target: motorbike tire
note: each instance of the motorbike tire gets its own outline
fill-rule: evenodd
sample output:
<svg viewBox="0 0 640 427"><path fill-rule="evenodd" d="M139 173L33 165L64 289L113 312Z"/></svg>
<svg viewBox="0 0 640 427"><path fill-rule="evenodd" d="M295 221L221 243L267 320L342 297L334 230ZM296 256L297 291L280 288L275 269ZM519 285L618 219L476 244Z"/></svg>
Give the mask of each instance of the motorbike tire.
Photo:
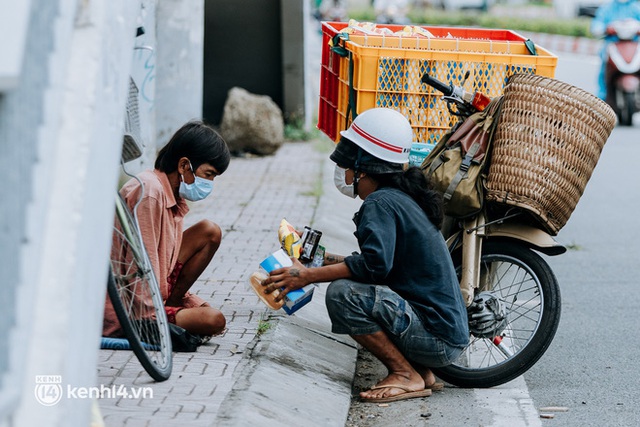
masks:
<svg viewBox="0 0 640 427"><path fill-rule="evenodd" d="M524 245L509 241L486 241L482 247L481 265L485 272L493 271L496 273L485 276L498 278L498 283L491 283L492 291L498 291L503 302L508 302L508 323L502 334L501 341L513 344L511 348L495 345L493 339L470 336L470 343L460 356L453 364L432 370L438 377L456 386L467 388L487 388L503 384L521 375L533 366L547 350L553 339L559 324L561 311L561 298L557 280L549 265L536 253ZM461 269L461 253L454 253L452 256L458 275ZM531 330L522 334L525 325L531 325ZM499 283L504 279L511 283ZM521 296L525 301L519 303ZM481 362L475 367L477 361Z"/></svg>
<svg viewBox="0 0 640 427"><path fill-rule="evenodd" d="M622 105L619 112L619 119L620 125L625 126L632 126L633 122L633 116L635 112L636 108L635 99L635 94L630 92L623 92L622 95Z"/></svg>

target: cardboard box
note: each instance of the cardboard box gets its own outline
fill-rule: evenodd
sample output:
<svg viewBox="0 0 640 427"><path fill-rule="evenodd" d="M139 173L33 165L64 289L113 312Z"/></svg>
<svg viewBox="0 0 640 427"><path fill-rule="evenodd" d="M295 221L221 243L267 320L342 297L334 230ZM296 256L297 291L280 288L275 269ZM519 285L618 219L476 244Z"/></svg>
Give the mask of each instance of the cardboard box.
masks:
<svg viewBox="0 0 640 427"><path fill-rule="evenodd" d="M298 290L290 291L285 297L285 305L282 307L287 314L290 315L297 311L305 305L311 301L315 288L315 284L310 284Z"/></svg>

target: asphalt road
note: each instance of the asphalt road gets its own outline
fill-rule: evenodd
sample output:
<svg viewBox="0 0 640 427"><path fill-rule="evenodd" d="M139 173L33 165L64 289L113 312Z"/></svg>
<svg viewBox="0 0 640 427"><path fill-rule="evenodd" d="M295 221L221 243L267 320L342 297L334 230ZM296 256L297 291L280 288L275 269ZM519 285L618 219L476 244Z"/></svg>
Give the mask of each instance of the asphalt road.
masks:
<svg viewBox="0 0 640 427"><path fill-rule="evenodd" d="M616 128L606 144L598 164L575 211L556 239L571 248L565 255L547 258L559 280L562 294L562 318L556 337L544 357L523 376L503 386L482 390L448 388L426 399L393 403L388 406L358 403L355 398L346 427L385 427L391 425L445 427L470 426L516 427L523 426L640 426L640 408L638 404L640 376L635 358L640 345L637 316L640 311L640 229L636 224L640 208L640 177L636 163L640 158L640 123L636 122L634 128ZM556 78L594 93L599 63L597 58L562 54L557 67ZM356 390L367 388L386 375L386 370L372 357L365 353L353 386ZM567 412L554 412L554 419L540 419L540 409L548 406L565 407Z"/></svg>
<svg viewBox="0 0 640 427"><path fill-rule="evenodd" d="M640 123L636 122L634 128L617 127L609 138L594 172L577 207L567 224L558 235L558 240L572 248L566 255L548 258L559 280L562 293L562 318L558 332L548 352L525 376L530 394L537 406L562 406L570 408L568 412L556 414L555 419L546 421L544 425L563 426L640 426L640 409L638 405L640 376L636 358L640 343L637 317L640 310L640 230L635 221L640 210L640 179L637 162L640 157ZM556 77L591 91L595 91L594 78L598 63L592 58L563 56L559 63Z"/></svg>

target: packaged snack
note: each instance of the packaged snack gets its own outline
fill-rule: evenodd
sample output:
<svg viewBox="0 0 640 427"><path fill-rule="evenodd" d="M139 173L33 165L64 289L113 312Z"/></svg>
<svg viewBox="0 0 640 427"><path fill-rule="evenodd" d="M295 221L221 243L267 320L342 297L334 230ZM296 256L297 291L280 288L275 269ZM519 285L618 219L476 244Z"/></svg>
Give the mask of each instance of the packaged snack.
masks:
<svg viewBox="0 0 640 427"><path fill-rule="evenodd" d="M301 238L297 233L295 229L284 217L281 221L278 231L278 239L282 248L291 256L298 258L300 257L302 246Z"/></svg>
<svg viewBox="0 0 640 427"><path fill-rule="evenodd" d="M400 31L393 34L405 37L414 36L418 36L430 38L434 38L434 35L426 29L419 26L413 26L407 25Z"/></svg>
<svg viewBox="0 0 640 427"><path fill-rule="evenodd" d="M288 267L292 265L292 261L288 255L284 250L280 249L263 260L260 264L260 268L250 276L249 282L252 289L265 305L274 310L282 308L285 303L284 299L277 302L275 300L280 294L280 290L275 290L269 294L265 294L263 283L267 278L270 272L283 267Z"/></svg>
<svg viewBox="0 0 640 427"><path fill-rule="evenodd" d="M289 316L311 301L315 286L313 283L300 289L288 292L282 300L276 302L275 300L280 294L279 288L268 294L264 294L264 288L263 283L267 278L270 272L283 267L288 267L292 265L292 261L286 252L282 248L272 254L260 263L260 269L252 274L249 281L252 289L264 304L274 311L283 308ZM322 248L322 255L324 258L324 248Z"/></svg>
<svg viewBox="0 0 640 427"><path fill-rule="evenodd" d="M264 304L273 310L284 309L287 314L292 314L311 301L316 284L310 284L300 289L288 292L281 301L276 302L275 298L280 295L280 290L275 290L269 294L265 294L263 284L270 272L285 267L289 267L293 265L290 257L298 258L306 267L310 268L322 266L324 262L325 248L318 244L323 233L306 226L301 237L296 230L286 219L282 219L278 231L278 239L281 245L281 249L273 253L262 261L259 269L250 276L249 282L252 289Z"/></svg>
<svg viewBox="0 0 640 427"><path fill-rule="evenodd" d="M303 264L310 263L314 258L322 233L307 226L305 226L304 232L302 237L301 252L299 257L298 257Z"/></svg>

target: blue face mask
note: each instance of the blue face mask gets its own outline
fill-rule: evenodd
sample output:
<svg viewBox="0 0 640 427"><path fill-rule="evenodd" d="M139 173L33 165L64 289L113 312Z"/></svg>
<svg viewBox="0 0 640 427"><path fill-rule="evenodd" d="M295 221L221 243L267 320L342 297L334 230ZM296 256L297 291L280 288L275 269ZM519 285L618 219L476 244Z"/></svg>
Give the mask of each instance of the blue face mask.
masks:
<svg viewBox="0 0 640 427"><path fill-rule="evenodd" d="M194 174L195 181L190 184L185 183L181 174L181 180L179 188L179 196L190 201L199 201L207 197L213 191L213 180L210 180L196 176L191 163L189 163L193 174Z"/></svg>

